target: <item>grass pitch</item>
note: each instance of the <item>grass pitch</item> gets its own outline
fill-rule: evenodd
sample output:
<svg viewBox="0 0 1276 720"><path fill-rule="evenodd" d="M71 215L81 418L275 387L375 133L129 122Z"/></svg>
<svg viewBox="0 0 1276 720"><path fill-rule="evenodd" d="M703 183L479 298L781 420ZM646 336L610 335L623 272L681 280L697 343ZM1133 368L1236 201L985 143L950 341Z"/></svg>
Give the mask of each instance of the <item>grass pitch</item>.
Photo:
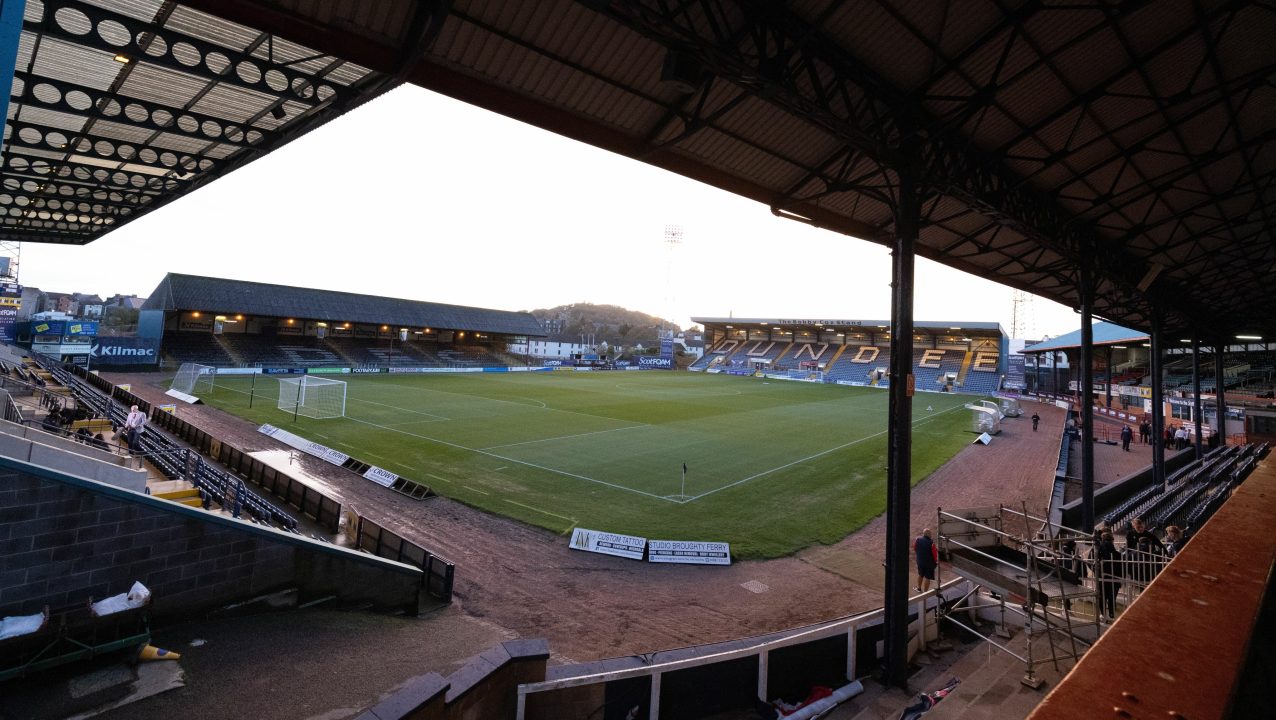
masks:
<svg viewBox="0 0 1276 720"><path fill-rule="evenodd" d="M483 374L340 376L348 382L346 418L326 420L298 419L276 408L278 381L268 376L257 377L253 407L248 407L251 378L222 376L204 401L255 422L274 424L420 482L455 500L565 534L577 526L660 539L728 541L736 558L780 557L815 543L834 543L885 509L887 394L884 390L689 373L636 372ZM913 483L925 477L973 439L968 412L960 408L972 397L923 393L914 400Z"/></svg>

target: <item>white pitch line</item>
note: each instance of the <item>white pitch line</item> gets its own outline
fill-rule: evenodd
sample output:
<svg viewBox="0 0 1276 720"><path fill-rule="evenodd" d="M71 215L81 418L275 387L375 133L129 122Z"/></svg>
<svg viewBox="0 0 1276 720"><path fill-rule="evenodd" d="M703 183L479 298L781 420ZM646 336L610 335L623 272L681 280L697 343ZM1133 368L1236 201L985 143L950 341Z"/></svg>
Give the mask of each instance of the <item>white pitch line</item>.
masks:
<svg viewBox="0 0 1276 720"><path fill-rule="evenodd" d="M482 448L484 450L489 450L539 443L583 437L612 432L650 427L648 424L639 424L630 426L597 431L545 438L493 446Z"/></svg>
<svg viewBox="0 0 1276 720"><path fill-rule="evenodd" d="M370 457L376 458L382 460L388 460L388 459L382 456L375 454L376 453L367 452L366 454Z"/></svg>
<svg viewBox="0 0 1276 720"><path fill-rule="evenodd" d="M559 475L597 484L659 500L671 502L662 496L590 477L513 458L423 435L389 427L350 416L345 416L348 420L436 443L442 445L491 457L505 461Z"/></svg>
<svg viewBox="0 0 1276 720"><path fill-rule="evenodd" d="M449 418L430 413L413 410L375 401L368 400L355 397L349 399L359 402L395 409L400 411L428 417L436 419L432 421L448 420ZM422 421L414 421L417 422L424 422Z"/></svg>
<svg viewBox="0 0 1276 720"><path fill-rule="evenodd" d="M815 454L761 472L681 501L670 501L682 504L691 502L729 488L743 484L756 479L807 461L814 459L886 434L890 429L845 443ZM922 419L913 421L912 425L916 426L930 421L944 414L963 407L959 405L933 414Z"/></svg>
<svg viewBox="0 0 1276 720"><path fill-rule="evenodd" d="M483 495L489 495L491 493L466 485L461 486L464 488Z"/></svg>
<svg viewBox="0 0 1276 720"><path fill-rule="evenodd" d="M408 465L400 463L398 463L400 466L413 471L415 472L419 472L419 469L415 467Z"/></svg>
<svg viewBox="0 0 1276 720"><path fill-rule="evenodd" d="M451 483L452 481L430 473L426 473L426 476L433 478L440 481L445 482Z"/></svg>
<svg viewBox="0 0 1276 720"><path fill-rule="evenodd" d="M575 522L574 518L564 516L550 512L528 505L508 499L504 499L505 502L549 516L561 519L568 521Z"/></svg>

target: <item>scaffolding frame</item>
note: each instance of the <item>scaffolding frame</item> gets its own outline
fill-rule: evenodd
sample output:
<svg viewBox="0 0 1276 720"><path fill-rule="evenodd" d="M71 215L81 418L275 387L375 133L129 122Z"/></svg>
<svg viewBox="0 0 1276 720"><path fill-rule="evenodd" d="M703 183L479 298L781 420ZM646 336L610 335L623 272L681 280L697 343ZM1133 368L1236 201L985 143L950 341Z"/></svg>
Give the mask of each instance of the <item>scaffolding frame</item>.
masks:
<svg viewBox="0 0 1276 720"><path fill-rule="evenodd" d="M1078 660L1101 633L1098 612L1097 585L1084 581L1085 565L1078 551L1064 550L1070 540L1075 548L1083 545L1090 536L1028 512L1026 505L1021 509L1002 506L951 511L938 508L938 529L939 548L955 573L971 581L976 587L958 602L946 607L936 607L937 619L945 619L983 639L1026 665L1022 684L1038 689L1043 682L1034 671L1037 665L1051 662L1058 671L1060 660ZM1023 619L1024 643L1022 654L954 616L958 611L998 611L998 634L1003 638L1010 637L1006 622L1007 610ZM1044 631L1049 649L1049 657L1034 657L1033 640ZM1094 611L1086 616L1073 606L1085 602ZM989 603L976 599L982 589L996 598Z"/></svg>

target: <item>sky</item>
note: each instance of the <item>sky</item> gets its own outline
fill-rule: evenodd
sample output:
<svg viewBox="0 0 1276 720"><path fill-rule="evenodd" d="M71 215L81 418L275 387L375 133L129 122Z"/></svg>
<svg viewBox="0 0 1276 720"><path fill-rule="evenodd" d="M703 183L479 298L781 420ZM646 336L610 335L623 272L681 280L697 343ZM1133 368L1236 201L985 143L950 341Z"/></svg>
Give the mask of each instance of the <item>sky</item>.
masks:
<svg viewBox="0 0 1276 720"><path fill-rule="evenodd" d="M691 317L885 319L890 317L890 258L886 247L772 216L767 206L413 86L405 85L238 170L81 248L27 243L21 247L20 283L47 291L148 295L168 271L509 310L529 310L579 302L619 305L690 326ZM997 322L1011 330L1013 291L919 257L916 262L915 320ZM1057 336L1079 327L1079 317L1069 308L1035 297L1026 309L1026 337ZM665 243L666 226L682 228L681 244Z"/></svg>

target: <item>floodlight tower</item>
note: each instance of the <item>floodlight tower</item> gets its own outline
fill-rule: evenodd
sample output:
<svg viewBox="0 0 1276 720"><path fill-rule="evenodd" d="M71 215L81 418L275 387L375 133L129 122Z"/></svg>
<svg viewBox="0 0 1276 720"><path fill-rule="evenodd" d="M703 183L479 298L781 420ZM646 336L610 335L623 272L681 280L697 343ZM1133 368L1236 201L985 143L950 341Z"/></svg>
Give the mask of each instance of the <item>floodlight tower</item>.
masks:
<svg viewBox="0 0 1276 720"><path fill-rule="evenodd" d="M1022 290L1014 290L1012 298L1012 319L1010 331L1010 338L1026 338L1029 332L1035 332L1035 320L1033 313L1032 295Z"/></svg>
<svg viewBox="0 0 1276 720"><path fill-rule="evenodd" d="M672 314L673 298L673 287L672 268L673 254L676 247L682 243L683 235L683 227L679 225L666 225L664 229L664 242L668 249L668 257L666 281L666 307L661 316L666 316ZM666 335L665 322L665 317L662 317L660 339L664 339Z"/></svg>

